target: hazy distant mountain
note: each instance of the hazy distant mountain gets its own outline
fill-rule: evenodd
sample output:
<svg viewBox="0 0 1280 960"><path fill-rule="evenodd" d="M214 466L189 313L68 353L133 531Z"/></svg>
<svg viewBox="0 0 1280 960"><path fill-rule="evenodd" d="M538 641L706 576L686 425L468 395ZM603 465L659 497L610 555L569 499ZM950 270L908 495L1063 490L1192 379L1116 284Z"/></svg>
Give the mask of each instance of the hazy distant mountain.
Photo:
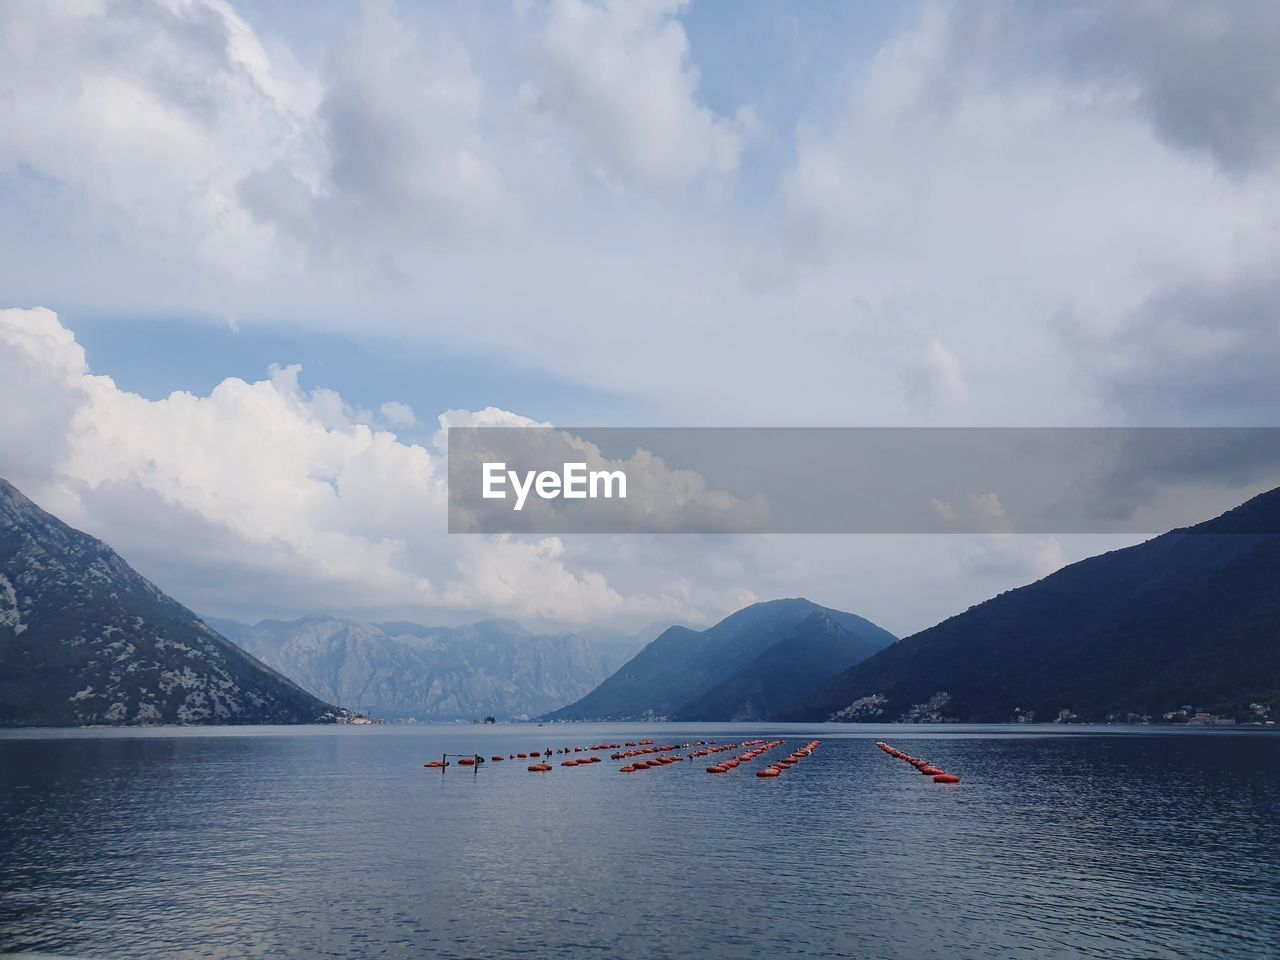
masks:
<svg viewBox="0 0 1280 960"><path fill-rule="evenodd" d="M669 628L586 697L548 715L548 719L567 720L665 718L720 720L760 718L800 697L843 668L881 650L895 641L893 635L861 617L822 607L804 599L786 599L756 604L738 611L704 632L678 626Z"/></svg>
<svg viewBox="0 0 1280 960"><path fill-rule="evenodd" d="M1003 594L901 642L848 670L785 714L790 719L896 720L903 717L957 718L964 721L1009 721L1016 711L1050 722L1066 709L1084 720L1102 720L1110 713L1159 715L1185 705L1240 713L1252 702L1280 706L1280 490L1273 490L1211 521L1071 565L1033 584Z"/></svg>
<svg viewBox="0 0 1280 960"><path fill-rule="evenodd" d="M359 710L389 720L444 720L533 716L575 700L596 685L636 649L632 644L593 642L571 633L534 634L512 621L494 619L462 627L434 627L408 622L366 623L317 615L292 621L266 620L251 626L220 620L210 620L242 646L319 696L336 699Z"/></svg>
<svg viewBox="0 0 1280 960"><path fill-rule="evenodd" d="M334 720L335 708L303 690L245 653L132 569L107 545L66 525L35 505L7 482L0 479L0 726L169 723L298 723Z"/></svg>

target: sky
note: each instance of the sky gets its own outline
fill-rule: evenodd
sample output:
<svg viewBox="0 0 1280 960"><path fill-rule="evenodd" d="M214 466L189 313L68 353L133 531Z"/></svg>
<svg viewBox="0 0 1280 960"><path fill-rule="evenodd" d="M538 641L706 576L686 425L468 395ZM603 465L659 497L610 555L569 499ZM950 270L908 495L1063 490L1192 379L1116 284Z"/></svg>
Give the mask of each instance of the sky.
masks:
<svg viewBox="0 0 1280 960"><path fill-rule="evenodd" d="M531 422L589 426L931 426L1272 425L1279 400L1280 9L1270 2L895 3L639 2L313 3L160 0L48 3L13 0L0 6L0 438L0 473L65 520L107 540L142 572L199 613L245 619L313 613L454 623L491 616L569 627L707 623L753 600L802 594L908 633L1125 539L1092 537L451 537L445 534L443 425Z"/></svg>

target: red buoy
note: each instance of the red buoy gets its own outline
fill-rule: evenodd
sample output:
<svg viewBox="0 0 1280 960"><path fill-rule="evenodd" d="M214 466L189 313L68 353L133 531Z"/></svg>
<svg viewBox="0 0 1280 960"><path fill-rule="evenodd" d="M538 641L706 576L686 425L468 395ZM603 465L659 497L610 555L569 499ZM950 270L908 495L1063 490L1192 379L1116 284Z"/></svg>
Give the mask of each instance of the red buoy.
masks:
<svg viewBox="0 0 1280 960"><path fill-rule="evenodd" d="M952 784L956 784L960 783L960 778L959 776L947 773L939 773L933 777L933 782L937 783Z"/></svg>

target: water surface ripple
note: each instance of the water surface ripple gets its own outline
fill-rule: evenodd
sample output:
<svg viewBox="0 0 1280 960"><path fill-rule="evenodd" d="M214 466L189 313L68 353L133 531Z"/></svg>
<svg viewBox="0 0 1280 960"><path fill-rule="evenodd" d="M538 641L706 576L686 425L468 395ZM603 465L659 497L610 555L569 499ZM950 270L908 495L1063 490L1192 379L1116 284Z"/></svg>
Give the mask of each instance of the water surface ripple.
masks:
<svg viewBox="0 0 1280 960"><path fill-rule="evenodd" d="M527 726L7 732L0 737L0 950L95 958L418 957L469 958L1049 958L1280 957L1280 736L1265 732L853 726ZM651 737L659 741L773 736L824 741L814 755L776 780L758 780L748 767L715 777L698 760L623 776L616 761L533 775L518 761L438 772L421 766L444 751L490 753ZM873 747L882 738L964 776L960 787L941 787Z"/></svg>

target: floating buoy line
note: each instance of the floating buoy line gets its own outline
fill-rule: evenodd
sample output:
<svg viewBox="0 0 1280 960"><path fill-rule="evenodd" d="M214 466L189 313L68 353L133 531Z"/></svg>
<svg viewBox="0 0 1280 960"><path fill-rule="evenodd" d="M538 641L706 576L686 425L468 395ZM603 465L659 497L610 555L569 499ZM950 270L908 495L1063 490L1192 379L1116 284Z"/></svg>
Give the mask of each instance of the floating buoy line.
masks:
<svg viewBox="0 0 1280 960"><path fill-rule="evenodd" d="M820 745L820 741L815 740L810 742L784 759L774 762L770 765L756 772L757 778L775 778L811 755L814 750Z"/></svg>
<svg viewBox="0 0 1280 960"><path fill-rule="evenodd" d="M535 761L527 766L528 773L547 773L554 769L551 759L556 755L587 754L581 757L573 756L561 761L559 766L566 768L591 766L602 762L602 757L593 754L609 750L609 759L629 761L617 770L624 773L633 773L672 765L686 761L742 750L739 755L718 760L706 768L709 774L727 773L783 745L785 740L766 741L759 739L728 743L708 740L656 745L653 740L645 740L556 748L489 755L489 761L494 763L518 759L531 759ZM763 778L777 777L809 756L821 743L814 740L757 772L757 776ZM441 759L423 763L424 768L443 771L454 764L476 770L487 761L479 754L459 755L442 754ZM681 751L691 751L683 756Z"/></svg>
<svg viewBox="0 0 1280 960"><path fill-rule="evenodd" d="M783 741L771 741L767 743L761 740L744 741L741 746L747 748L740 756L726 759L717 762L706 768L707 773L718 774L730 772L741 764L751 762L767 751L781 745ZM706 751L707 754L723 751L718 750Z"/></svg>
<svg viewBox="0 0 1280 960"><path fill-rule="evenodd" d="M704 741L676 746L653 747L653 740L641 740L622 743L598 744L587 746L566 746L559 748L548 747L544 750L512 752L507 755L490 754L489 762L502 762L509 759L540 759L527 768L532 772L545 772L551 770L551 765L541 758L551 758L557 754L571 754L610 750L618 751L624 747L637 749L629 751L625 756L675 750L694 745L702 745ZM484 757L478 754L460 755L443 754L440 760L435 760L424 763L424 768L444 770L454 763L460 766L477 768L486 762ZM562 762L561 766L570 767L601 762L601 757L588 756ZM613 753L610 758L619 759L625 754Z"/></svg>
<svg viewBox="0 0 1280 960"><path fill-rule="evenodd" d="M587 767L603 762L601 757L594 754L608 750L610 759L630 761L618 768L619 772L632 773L673 765L681 762L742 750L739 755L717 760L705 769L710 774L725 774L783 745L784 740L750 740L739 743L719 743L714 740L655 745L653 740L647 740L555 748L490 755L489 762L502 762L508 759L534 759L527 767L528 772L544 773L553 771L552 759L555 755L588 754L581 757L573 756L559 762L562 768ZM875 745L888 755L909 765L938 784L959 784L961 777L878 740ZM755 772L760 779L776 778L809 757L821 744L815 739L788 755ZM452 763L477 770L486 760L480 754L462 755L443 754L441 759L424 763L424 768L445 771ZM685 756L679 753L686 750L692 751Z"/></svg>
<svg viewBox="0 0 1280 960"><path fill-rule="evenodd" d="M924 760L901 751L884 742L877 741L876 746L891 757L902 761L915 768L923 775L932 777L933 782L943 784L957 784L961 782L961 778L957 775L946 772Z"/></svg>

